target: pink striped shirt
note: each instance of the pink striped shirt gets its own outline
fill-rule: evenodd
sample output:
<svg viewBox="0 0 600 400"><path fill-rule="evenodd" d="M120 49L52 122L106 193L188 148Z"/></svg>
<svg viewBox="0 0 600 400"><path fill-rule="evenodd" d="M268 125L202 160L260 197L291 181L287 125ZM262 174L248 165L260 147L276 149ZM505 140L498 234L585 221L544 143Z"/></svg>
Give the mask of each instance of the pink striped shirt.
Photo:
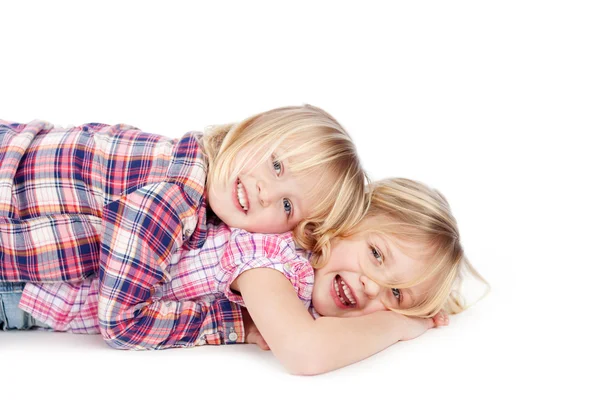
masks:
<svg viewBox="0 0 600 400"><path fill-rule="evenodd" d="M241 311L236 305L244 306L243 298L230 289L230 285L240 274L248 269L265 267L279 270L291 282L300 299L315 318L319 316L311 306L311 301L314 273L302 250L296 249L290 233L280 235L266 234L251 234L241 229L231 229L222 223L215 225L211 221L208 225L206 242L202 248L190 250L181 248L173 257L167 270L171 279L162 285L155 285L153 295L147 302L166 302L171 307L178 307L178 302L193 301L212 306L233 302L230 313L239 320L225 336L216 316L213 325L208 320L196 344L220 344L230 342L231 337L243 338ZM27 283L21 299L20 308L30 313L34 318L51 326L54 330L88 334L99 333L98 318L98 277L93 277L81 282Z"/></svg>

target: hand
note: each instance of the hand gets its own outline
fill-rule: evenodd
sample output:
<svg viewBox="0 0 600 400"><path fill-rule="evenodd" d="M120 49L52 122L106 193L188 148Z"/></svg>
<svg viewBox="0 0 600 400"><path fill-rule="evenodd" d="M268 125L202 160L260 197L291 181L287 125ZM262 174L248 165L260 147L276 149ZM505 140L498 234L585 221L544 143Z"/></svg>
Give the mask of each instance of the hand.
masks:
<svg viewBox="0 0 600 400"><path fill-rule="evenodd" d="M449 323L449 319L448 315L445 311L441 310L432 318L434 325L434 327L447 326Z"/></svg>
<svg viewBox="0 0 600 400"><path fill-rule="evenodd" d="M408 317L401 315L399 315L401 324L401 340L408 340L413 339L423 334L429 329L442 326L447 326L449 323L449 319L447 313L442 310L437 313L433 318L426 318Z"/></svg>
<svg viewBox="0 0 600 400"><path fill-rule="evenodd" d="M251 344L255 344L263 350L270 350L268 345L257 328L245 307L242 307L242 314L245 332L246 334L245 343Z"/></svg>

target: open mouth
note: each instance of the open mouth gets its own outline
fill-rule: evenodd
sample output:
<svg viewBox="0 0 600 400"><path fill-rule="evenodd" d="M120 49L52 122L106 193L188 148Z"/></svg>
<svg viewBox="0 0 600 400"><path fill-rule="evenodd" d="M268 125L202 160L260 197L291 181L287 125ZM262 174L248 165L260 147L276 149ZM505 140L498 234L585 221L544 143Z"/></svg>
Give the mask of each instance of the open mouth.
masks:
<svg viewBox="0 0 600 400"><path fill-rule="evenodd" d="M333 285L336 297L333 298L339 301L335 302L344 307L342 308L353 308L357 306L357 302L355 297L352 292L348 284L342 279L340 275L336 275L333 281Z"/></svg>
<svg viewBox="0 0 600 400"><path fill-rule="evenodd" d="M249 208L249 203L246 191L240 179L238 178L236 182L237 182L236 189L237 196L236 197L240 207L241 207L243 211L247 212Z"/></svg>

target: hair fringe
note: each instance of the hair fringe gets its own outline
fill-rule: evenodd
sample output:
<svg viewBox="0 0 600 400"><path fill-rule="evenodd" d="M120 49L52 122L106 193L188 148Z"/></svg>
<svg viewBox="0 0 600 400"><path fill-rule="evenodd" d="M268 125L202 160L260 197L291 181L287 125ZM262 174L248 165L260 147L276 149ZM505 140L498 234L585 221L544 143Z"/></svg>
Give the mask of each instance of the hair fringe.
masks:
<svg viewBox="0 0 600 400"><path fill-rule="evenodd" d="M382 286L404 288L412 286L433 278L434 285L422 301L407 309L399 309L390 305L386 305L389 309L408 316L421 317L432 317L442 309L452 314L462 312L473 304L466 304L462 291L462 282L467 277L473 277L488 288L485 295L480 297L475 303L483 298L489 291L490 285L475 269L465 256L461 243L457 224L446 198L438 191L416 181L402 178L394 178L376 182L369 187L370 205L363 222L354 230L353 234L368 231L411 242L425 244L432 253L423 272L413 282L377 282ZM378 217L385 217L388 223L369 227L369 221L382 221Z"/></svg>
<svg viewBox="0 0 600 400"><path fill-rule="evenodd" d="M211 126L207 128L203 141L209 164L208 183L229 178L229 174L238 174L252 157L259 157L262 162L270 157L274 150L283 151L282 158L287 156L299 158L304 160L285 167L295 174L309 174L320 177L319 182L308 195L318 199L316 206L311 208L310 213L293 230L294 238L299 246L314 253L328 252L329 243L332 238L349 230L360 221L365 211L365 183L369 181L362 167L354 144L345 129L328 113L317 107L307 104L297 107L284 107L271 110L252 116L238 123ZM234 170L233 161L242 149L251 149Z"/></svg>

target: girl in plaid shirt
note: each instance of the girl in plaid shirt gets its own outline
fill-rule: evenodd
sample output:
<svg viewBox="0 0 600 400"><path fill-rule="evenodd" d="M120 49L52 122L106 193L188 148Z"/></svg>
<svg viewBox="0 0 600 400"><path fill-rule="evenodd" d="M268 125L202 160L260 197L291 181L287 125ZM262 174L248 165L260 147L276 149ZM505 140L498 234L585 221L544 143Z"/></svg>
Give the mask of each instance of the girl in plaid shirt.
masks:
<svg viewBox="0 0 600 400"><path fill-rule="evenodd" d="M455 223L444 200L439 194L410 180L392 180L373 186L367 216L357 225L355 219L337 231L320 231L318 222L311 226L314 249L323 244L312 260L317 268L314 276L307 273L306 262L293 256L288 241L281 241L282 235L250 235L240 230L234 241L231 232L226 249L211 257L235 266L228 276L228 266L216 273L215 281L226 282L224 292L228 294L227 299L245 306L274 354L294 373L313 374L341 367L366 357L396 342L417 336L434 326L447 324L447 316L441 309L456 312L464 307L452 290L459 281L460 271L474 272L462 254ZM100 329L110 344L120 348L161 348L206 343L206 335L197 335L202 329L201 325L191 326L194 319L210 319L210 305L230 302L212 298L208 301L182 301L197 277L174 268L164 268L172 274L169 280L155 271L145 275L141 272L128 280L121 272L109 278L149 293L140 301L118 303L119 312L111 313L112 304L103 305L103 289L120 287L115 283L106 284L109 269L100 264ZM143 343L134 336L121 334L122 326L132 330L132 320L145 327ZM173 310L184 309L187 303L204 304L205 310L197 315L173 314ZM149 297L174 300L159 302L166 310L158 310L152 315L147 314L148 307L142 307ZM269 243L274 238L274 243L263 246L275 252L258 253L249 251L250 257L244 258L246 244L254 251L257 243ZM305 295L308 289L315 312L328 317L315 319L307 311ZM162 318L160 329L152 329L159 315L165 316L170 313L169 325ZM187 256L179 254L175 264L186 265ZM269 258L271 268L258 268L266 264L253 261ZM273 168L278 171L283 167L274 157ZM221 308L215 314L229 314L232 309ZM258 236L258 240L247 242L240 238ZM245 210L244 202L240 200L239 205ZM236 255L233 249L241 249ZM57 287L69 287L67 283ZM162 292L156 295L158 286ZM329 240L323 240L330 233Z"/></svg>
<svg viewBox="0 0 600 400"><path fill-rule="evenodd" d="M295 241L307 248L318 249L324 242L313 241L306 231L335 233L359 218L363 210L364 176L352 141L340 124L323 110L306 105L272 110L250 117L239 123L211 128L205 136L191 132L177 141L146 133L130 126L91 124L62 130L40 120L25 124L0 122L0 280L11 282L67 282L75 284L99 274L100 322L103 334L111 345L121 348L159 348L190 345L198 341L198 329L210 310L206 301L181 304L148 300L157 286L170 280L168 268L180 250L202 249L207 237L206 206L228 225L253 232L280 233L294 230ZM147 305L132 315L130 308ZM165 329L165 320L170 320L170 329Z"/></svg>

